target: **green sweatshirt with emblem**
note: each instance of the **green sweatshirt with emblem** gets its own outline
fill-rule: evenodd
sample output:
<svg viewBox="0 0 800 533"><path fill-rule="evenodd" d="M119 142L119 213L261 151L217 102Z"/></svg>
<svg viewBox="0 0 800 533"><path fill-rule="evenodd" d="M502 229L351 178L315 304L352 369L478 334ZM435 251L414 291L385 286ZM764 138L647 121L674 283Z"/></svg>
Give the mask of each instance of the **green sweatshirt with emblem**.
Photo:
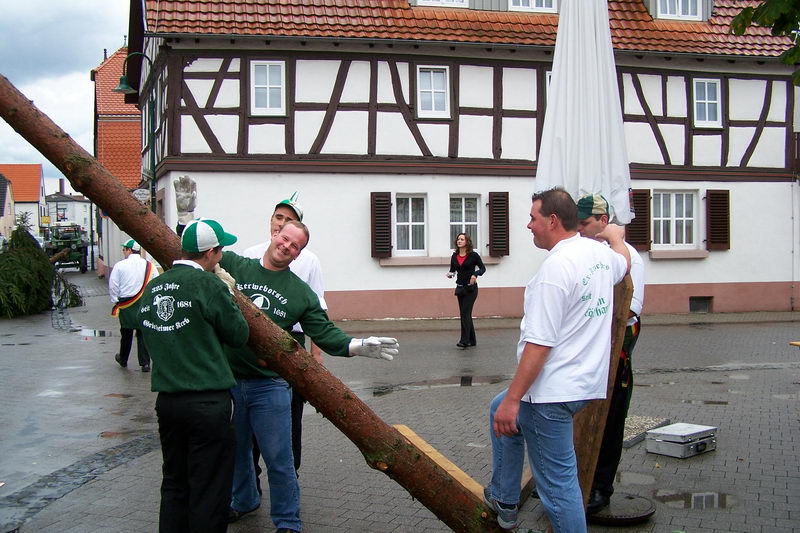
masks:
<svg viewBox="0 0 800 533"><path fill-rule="evenodd" d="M235 383L224 347L240 347L246 343L249 335L249 327L223 282L212 273L179 262L166 272L149 282L140 301L139 321L146 345L153 362L151 388L155 392L180 392L230 389Z"/></svg>
<svg viewBox="0 0 800 533"><path fill-rule="evenodd" d="M224 252L220 264L236 281L237 289L249 297L254 304L268 317L280 327L290 333L293 325L299 322L305 334L311 338L323 351L334 356L348 356L348 348L351 338L334 325L320 306L318 297L308 285L288 269L280 271L274 271L264 268L258 259L248 259L231 252ZM256 355L246 346L239 348L226 348L234 376L239 379L275 378L278 374L256 364Z"/></svg>

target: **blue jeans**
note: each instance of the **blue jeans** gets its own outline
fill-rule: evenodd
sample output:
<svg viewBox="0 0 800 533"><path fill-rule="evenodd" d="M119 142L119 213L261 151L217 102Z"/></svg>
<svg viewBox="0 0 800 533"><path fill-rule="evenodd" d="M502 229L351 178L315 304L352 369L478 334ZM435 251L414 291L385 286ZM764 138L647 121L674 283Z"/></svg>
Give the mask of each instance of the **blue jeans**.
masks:
<svg viewBox="0 0 800 533"><path fill-rule="evenodd" d="M526 443L537 490L555 533L585 533L587 529L582 495L577 474L577 465L573 442L573 415L587 405L588 401L534 404L521 401L518 417L518 428L520 432L511 437L504 436L496 437L492 428L495 412L507 394L506 389L493 399L490 406L490 432L493 449L492 477L489 487L492 497L497 501L509 504L518 504Z"/></svg>
<svg viewBox="0 0 800 533"><path fill-rule="evenodd" d="M280 378L265 378L261 379L238 379L236 384L231 390L235 406L234 413L234 422L236 433L236 449L231 508L244 512L253 510L260 505L260 496L257 490L252 453L252 439L254 434L266 465L269 485L271 518L276 528L286 528L298 531L302 530L300 518L300 490L295 469L291 441L291 390L286 381Z"/></svg>

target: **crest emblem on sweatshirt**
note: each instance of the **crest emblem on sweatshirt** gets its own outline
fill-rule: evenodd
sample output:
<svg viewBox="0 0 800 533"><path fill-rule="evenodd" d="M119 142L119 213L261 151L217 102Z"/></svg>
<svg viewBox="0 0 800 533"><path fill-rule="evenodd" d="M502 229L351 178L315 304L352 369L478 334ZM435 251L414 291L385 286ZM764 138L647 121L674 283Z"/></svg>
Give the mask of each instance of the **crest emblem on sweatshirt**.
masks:
<svg viewBox="0 0 800 533"><path fill-rule="evenodd" d="M159 318L164 321L169 320L173 316L175 308L174 302L176 302L172 296L157 295L153 301L153 303L156 307L156 313Z"/></svg>
<svg viewBox="0 0 800 533"><path fill-rule="evenodd" d="M270 301L267 296L262 294L256 293L251 296L251 299L255 306L259 308L260 310L265 311L270 309Z"/></svg>

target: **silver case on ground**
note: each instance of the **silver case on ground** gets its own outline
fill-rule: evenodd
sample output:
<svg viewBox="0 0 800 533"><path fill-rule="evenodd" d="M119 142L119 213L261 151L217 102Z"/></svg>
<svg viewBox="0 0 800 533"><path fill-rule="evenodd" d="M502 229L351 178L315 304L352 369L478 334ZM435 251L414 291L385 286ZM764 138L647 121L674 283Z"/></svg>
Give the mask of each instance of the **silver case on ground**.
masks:
<svg viewBox="0 0 800 533"><path fill-rule="evenodd" d="M682 423L677 423L651 430L646 432L646 452L660 454L678 458L686 458L716 449L716 427Z"/></svg>

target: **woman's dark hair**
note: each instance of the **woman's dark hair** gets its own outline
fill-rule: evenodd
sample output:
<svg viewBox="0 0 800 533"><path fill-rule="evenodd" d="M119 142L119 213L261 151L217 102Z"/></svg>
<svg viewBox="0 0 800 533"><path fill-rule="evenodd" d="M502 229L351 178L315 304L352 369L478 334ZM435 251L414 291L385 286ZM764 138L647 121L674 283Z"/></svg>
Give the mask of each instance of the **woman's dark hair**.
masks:
<svg viewBox="0 0 800 533"><path fill-rule="evenodd" d="M457 235L454 241L454 247L457 252L459 248L457 244L458 238L463 235L465 237L466 245L466 252L471 253L474 249L472 240L469 234L462 232Z"/></svg>

